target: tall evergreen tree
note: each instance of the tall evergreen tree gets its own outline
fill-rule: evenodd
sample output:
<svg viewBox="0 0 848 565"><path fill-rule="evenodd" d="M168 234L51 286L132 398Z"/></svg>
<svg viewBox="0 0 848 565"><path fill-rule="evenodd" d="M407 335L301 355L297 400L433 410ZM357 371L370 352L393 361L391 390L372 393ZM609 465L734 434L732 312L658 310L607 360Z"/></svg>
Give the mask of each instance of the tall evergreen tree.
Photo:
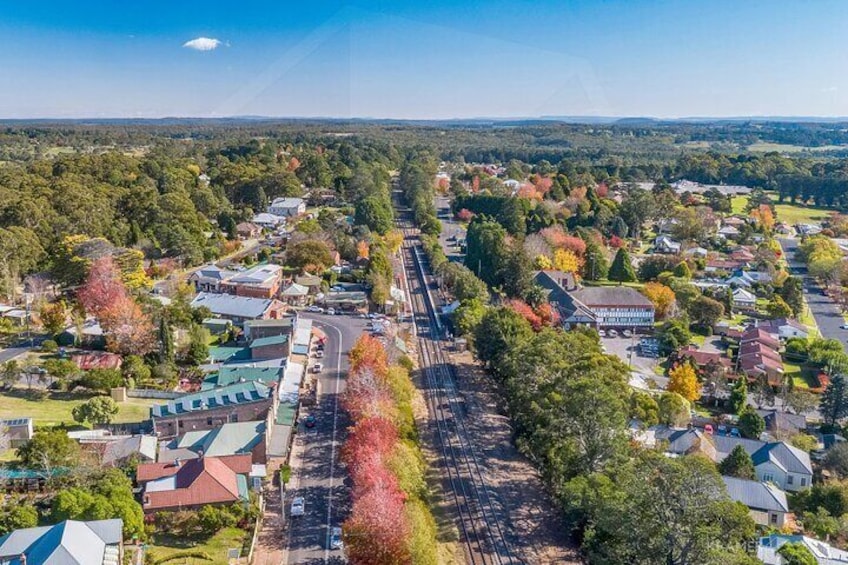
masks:
<svg viewBox="0 0 848 565"><path fill-rule="evenodd" d="M790 276L784 282L782 286L778 291L779 296L787 303L792 310L795 316L799 316L803 309L803 297L802 282L800 277Z"/></svg>
<svg viewBox="0 0 848 565"><path fill-rule="evenodd" d="M837 424L838 421L848 416L848 389L843 375L839 374L832 375L830 383L822 395L820 403L820 412L825 423L832 426Z"/></svg>
<svg viewBox="0 0 848 565"><path fill-rule="evenodd" d="M731 391L729 401L730 411L735 414L740 414L747 405L747 396L748 392L747 385L747 379L745 376L741 376Z"/></svg>
<svg viewBox="0 0 848 565"><path fill-rule="evenodd" d="M628 251L622 246L618 251L610 267L608 278L613 281L621 282L632 282L636 280L636 275Z"/></svg>
<svg viewBox="0 0 848 565"><path fill-rule="evenodd" d="M609 272L609 264L604 252L598 244L593 242L588 242L584 258L585 260L583 268L583 279L591 281L595 281L603 279L607 277Z"/></svg>
<svg viewBox="0 0 848 565"><path fill-rule="evenodd" d="M160 319L158 334L160 349L160 360L164 363L173 363L175 356L175 351L173 339L173 334L166 318L163 315Z"/></svg>

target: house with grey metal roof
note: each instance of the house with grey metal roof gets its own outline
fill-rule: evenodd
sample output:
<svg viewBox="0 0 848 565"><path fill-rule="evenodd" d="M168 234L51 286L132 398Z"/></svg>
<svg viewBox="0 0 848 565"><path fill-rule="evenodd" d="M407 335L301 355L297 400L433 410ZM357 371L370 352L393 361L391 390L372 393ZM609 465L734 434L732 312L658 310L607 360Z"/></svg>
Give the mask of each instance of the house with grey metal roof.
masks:
<svg viewBox="0 0 848 565"><path fill-rule="evenodd" d="M762 526L776 528L782 528L786 519L786 515L790 512L786 493L773 484L759 481L749 480L726 476L721 477L725 484L728 494L732 500L739 502L748 507L752 518L756 523Z"/></svg>
<svg viewBox="0 0 848 565"><path fill-rule="evenodd" d="M120 438L106 443L102 459L102 464L112 466L121 466L132 458L137 458L138 462L151 462L156 460L157 442L156 437L151 435L138 435Z"/></svg>
<svg viewBox="0 0 848 565"><path fill-rule="evenodd" d="M32 437L34 432L33 427L33 419L25 416L20 418L6 419L0 420L0 430L5 430L9 440L9 448L17 448L29 441Z"/></svg>
<svg viewBox="0 0 848 565"><path fill-rule="evenodd" d="M274 298L260 298L201 292L190 302L193 308L207 307L215 317L228 319L238 326L248 320L282 318L285 310L284 304Z"/></svg>
<svg viewBox="0 0 848 565"><path fill-rule="evenodd" d="M266 434L267 424L265 420L242 422L228 423L210 430L188 432L164 445L159 454L158 462L169 462L178 459L184 460L197 458L201 456L216 457L245 454L251 454L253 464L266 464L267 441Z"/></svg>
<svg viewBox="0 0 848 565"><path fill-rule="evenodd" d="M300 198L286 197L281 197L279 198L275 198L268 207L267 212L274 215L284 217L293 217L305 213L306 209L306 204L304 200Z"/></svg>
<svg viewBox="0 0 848 565"><path fill-rule="evenodd" d="M121 565L123 557L123 523L121 519L86 521L66 520L55 525L15 530L0 538L0 564L5 565Z"/></svg>
<svg viewBox="0 0 848 565"><path fill-rule="evenodd" d="M188 279L194 286L196 291L201 292L209 292L218 293L223 292L222 287L222 283L239 274L235 271L221 268L214 264L210 264L199 268L190 275Z"/></svg>
<svg viewBox="0 0 848 565"><path fill-rule="evenodd" d="M711 435L697 429L682 429L666 428L657 430L654 434L655 439L667 442L665 452L674 455L685 455L699 453L708 457L717 463L725 459L737 445L741 445L752 458L757 477L760 481L772 482L785 491L798 491L811 487L813 472L809 454L784 442L772 442L768 443L757 440L721 435Z"/></svg>
<svg viewBox="0 0 848 565"><path fill-rule="evenodd" d="M287 316L277 319L271 319L251 320L244 322L243 333L245 338L249 341L258 338L285 334L290 335L294 333L295 316Z"/></svg>

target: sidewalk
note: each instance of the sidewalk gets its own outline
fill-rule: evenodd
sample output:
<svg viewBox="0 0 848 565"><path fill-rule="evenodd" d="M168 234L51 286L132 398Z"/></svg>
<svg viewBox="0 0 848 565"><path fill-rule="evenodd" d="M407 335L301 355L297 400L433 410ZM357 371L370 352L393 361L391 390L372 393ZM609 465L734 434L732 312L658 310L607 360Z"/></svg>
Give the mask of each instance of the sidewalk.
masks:
<svg viewBox="0 0 848 565"><path fill-rule="evenodd" d="M265 491L265 508L262 518L262 526L258 537L253 560L253 565L279 565L283 563L284 547L285 543L283 525L282 506L279 488L272 484Z"/></svg>

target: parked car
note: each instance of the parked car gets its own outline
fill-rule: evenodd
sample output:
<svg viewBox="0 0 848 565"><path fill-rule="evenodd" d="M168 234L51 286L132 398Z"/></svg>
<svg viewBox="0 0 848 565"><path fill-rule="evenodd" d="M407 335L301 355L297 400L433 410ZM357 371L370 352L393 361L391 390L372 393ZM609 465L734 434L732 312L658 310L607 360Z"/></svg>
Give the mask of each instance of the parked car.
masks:
<svg viewBox="0 0 848 565"><path fill-rule="evenodd" d="M598 330L598 333L601 338L606 337L606 335L607 335L605 330Z"/></svg>
<svg viewBox="0 0 848 565"><path fill-rule="evenodd" d="M315 416L311 414L309 414L305 419L304 423L306 428L311 428L315 427L317 421Z"/></svg>
<svg viewBox="0 0 848 565"><path fill-rule="evenodd" d="M342 549L343 545L342 536L342 529L339 527L333 527L331 531L330 542L330 548L334 550Z"/></svg>
<svg viewBox="0 0 848 565"><path fill-rule="evenodd" d="M848 324L844 324L840 326L840 329L847 330L848 330Z"/></svg>
<svg viewBox="0 0 848 565"><path fill-rule="evenodd" d="M610 329L607 333L608 336L612 338L614 338L618 336L618 334L617 330L613 329Z"/></svg>
<svg viewBox="0 0 848 565"><path fill-rule="evenodd" d="M627 329L626 329L622 331L622 336L628 338L629 338L633 335L632 334L631 330Z"/></svg>
<svg viewBox="0 0 848 565"><path fill-rule="evenodd" d="M335 313L336 313L334 308L328 308L326 312L329 315L335 315Z"/></svg>
<svg viewBox="0 0 848 565"><path fill-rule="evenodd" d="M313 373L319 373L323 370L323 366L320 362L314 364L312 369Z"/></svg>
<svg viewBox="0 0 848 565"><path fill-rule="evenodd" d="M303 497L296 497L292 500L291 509L291 517L302 516L305 514L305 501Z"/></svg>
<svg viewBox="0 0 848 565"><path fill-rule="evenodd" d="M324 357L324 353L323 349L318 349L315 354L317 358L322 358Z"/></svg>
<svg viewBox="0 0 848 565"><path fill-rule="evenodd" d="M323 309L317 306L312 305L307 308L307 312L322 313L323 313Z"/></svg>

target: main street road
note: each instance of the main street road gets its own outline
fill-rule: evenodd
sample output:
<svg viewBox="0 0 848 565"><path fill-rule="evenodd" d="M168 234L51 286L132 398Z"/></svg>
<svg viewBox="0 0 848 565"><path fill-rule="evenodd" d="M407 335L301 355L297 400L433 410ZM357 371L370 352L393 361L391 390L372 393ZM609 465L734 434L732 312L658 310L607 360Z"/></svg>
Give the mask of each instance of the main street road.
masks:
<svg viewBox="0 0 848 565"><path fill-rule="evenodd" d="M840 328L844 323L840 308L835 302L823 293L823 288L817 285L813 278L808 276L804 265L794 260L794 255L800 242L796 239L782 238L778 240L782 247L790 267L791 272L802 277L805 298L822 336L826 338L836 339L842 343L844 348L848 349L848 331Z"/></svg>
<svg viewBox="0 0 848 565"><path fill-rule="evenodd" d="M344 563L342 551L328 549L330 529L341 525L348 511L347 488L344 483L347 475L339 465L339 449L348 421L339 406L339 395L344 391L345 377L348 367L347 353L366 326L367 320L346 316L333 316L301 312L300 316L314 320L314 325L327 335L322 373L318 375L320 392L315 406L301 409L300 422L309 414L315 415L317 422L311 430L299 423L291 455L292 477L283 507L289 525L286 531L286 550L284 564ZM304 496L306 515L291 519L290 514L291 500L296 496ZM312 357L310 365L316 361Z"/></svg>

